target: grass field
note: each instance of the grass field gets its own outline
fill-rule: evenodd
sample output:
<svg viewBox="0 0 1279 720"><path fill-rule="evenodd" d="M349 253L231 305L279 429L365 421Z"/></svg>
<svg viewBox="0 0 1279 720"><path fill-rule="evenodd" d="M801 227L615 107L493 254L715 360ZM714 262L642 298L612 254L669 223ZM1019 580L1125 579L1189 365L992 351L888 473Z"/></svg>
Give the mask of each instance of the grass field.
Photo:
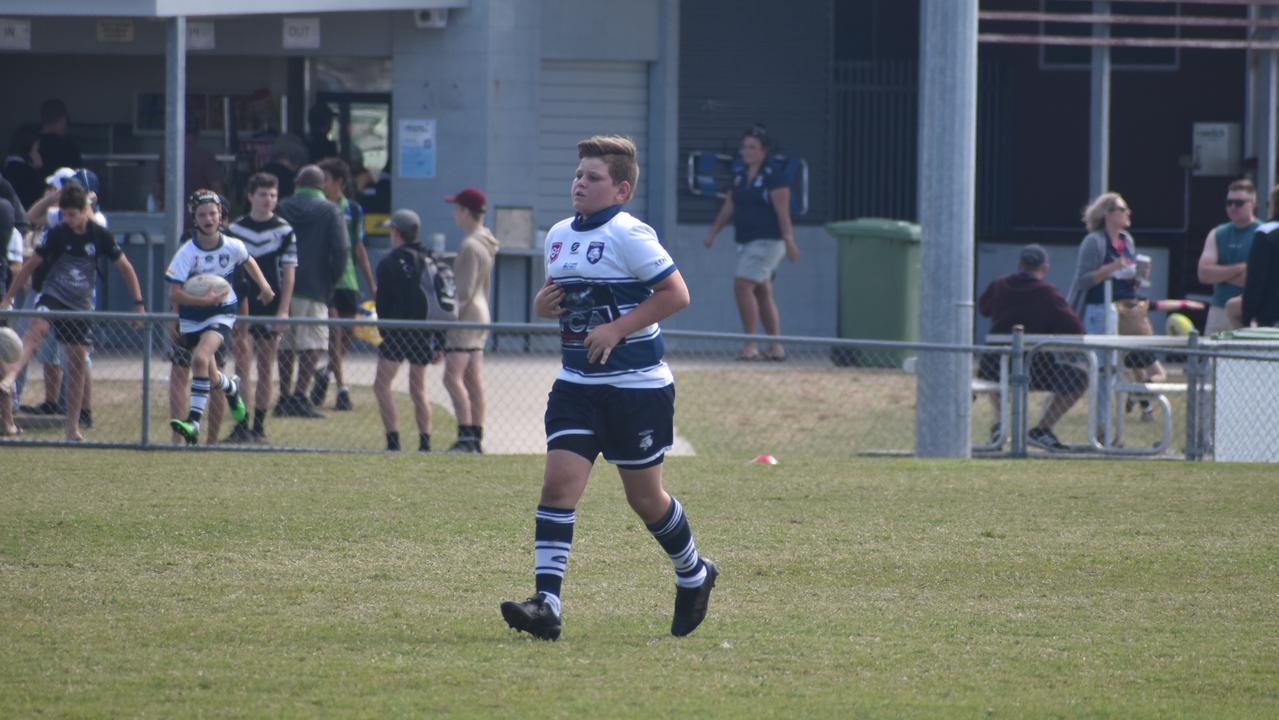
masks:
<svg viewBox="0 0 1279 720"><path fill-rule="evenodd" d="M700 547L723 568L707 622L688 639L668 636L674 582L668 559L626 507L614 474L602 466L582 505L566 586L564 638L556 644L536 642L504 628L496 604L531 592L531 527L542 463L538 457L259 455L6 448L0 456L0 717L907 717L1254 718L1279 716L1279 525L1279 479L1271 467L1139 462L1029 461L805 460L783 454L777 467L693 458L667 462L668 484L688 508Z"/></svg>

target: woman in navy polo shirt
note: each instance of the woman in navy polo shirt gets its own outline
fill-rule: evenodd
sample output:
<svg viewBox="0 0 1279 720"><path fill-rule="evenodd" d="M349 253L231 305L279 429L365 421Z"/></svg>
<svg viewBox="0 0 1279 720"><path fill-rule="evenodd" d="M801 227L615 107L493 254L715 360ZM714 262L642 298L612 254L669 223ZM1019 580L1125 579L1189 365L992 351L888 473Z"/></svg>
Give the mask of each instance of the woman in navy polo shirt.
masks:
<svg viewBox="0 0 1279 720"><path fill-rule="evenodd" d="M780 316L774 299L773 276L783 256L794 262L800 255L794 240L790 211L790 189L785 179L767 159L773 145L764 126L756 125L742 134L740 151L745 167L734 175L732 189L726 198L704 242L707 248L712 247L716 235L732 219L738 255L734 284L734 291L744 333L754 335L757 324L762 324L765 334L774 338L780 334ZM761 355L754 342L746 342L737 356L738 360L785 360L783 347L775 339Z"/></svg>

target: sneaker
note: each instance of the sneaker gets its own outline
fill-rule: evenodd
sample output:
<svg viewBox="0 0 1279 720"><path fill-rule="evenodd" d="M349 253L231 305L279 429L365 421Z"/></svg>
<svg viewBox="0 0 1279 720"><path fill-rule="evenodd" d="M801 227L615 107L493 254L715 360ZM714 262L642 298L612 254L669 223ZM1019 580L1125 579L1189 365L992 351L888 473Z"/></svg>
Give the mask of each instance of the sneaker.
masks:
<svg viewBox="0 0 1279 720"><path fill-rule="evenodd" d="M350 411L354 409L349 395L349 391L345 390L339 390L336 396L334 410L339 411Z"/></svg>
<svg viewBox="0 0 1279 720"><path fill-rule="evenodd" d="M719 573L714 563L703 557L706 573L704 582L699 586L691 588L677 587L674 614L671 629L672 635L680 637L689 635L699 626L706 616L710 594L715 585Z"/></svg>
<svg viewBox="0 0 1279 720"><path fill-rule="evenodd" d="M237 424L229 435L223 441L224 443L239 444L246 444L254 442L253 436L246 424Z"/></svg>
<svg viewBox="0 0 1279 720"><path fill-rule="evenodd" d="M226 394L227 401L232 419L238 424L244 422L247 417L247 410L244 402L239 392L240 385L238 376L232 376L231 381L231 389Z"/></svg>
<svg viewBox="0 0 1279 720"><path fill-rule="evenodd" d="M254 444L267 444L268 440L264 430L257 430L255 429L250 431L250 442Z"/></svg>
<svg viewBox="0 0 1279 720"><path fill-rule="evenodd" d="M299 394L294 396L290 400L290 412L289 416L294 417L320 419L325 417L324 414L319 412L310 403L307 397Z"/></svg>
<svg viewBox="0 0 1279 720"><path fill-rule="evenodd" d="M1047 450L1053 451L1068 450L1069 448L1061 442L1050 429L1040 428L1036 427L1028 431L1027 438L1030 443Z"/></svg>
<svg viewBox="0 0 1279 720"><path fill-rule="evenodd" d="M328 374L328 368L321 370L317 370L309 396L309 401L312 406L322 406L326 397L329 383Z"/></svg>
<svg viewBox="0 0 1279 720"><path fill-rule="evenodd" d="M63 414L56 402L45 401L37 405L21 405L17 408L19 412L32 415L56 415Z"/></svg>
<svg viewBox="0 0 1279 720"><path fill-rule="evenodd" d="M447 453L456 454L479 454L480 450L475 445L473 440L458 440L448 448Z"/></svg>
<svg viewBox="0 0 1279 720"><path fill-rule="evenodd" d="M171 429L183 437L187 445L193 446L198 444L199 434L199 428L193 423L184 420L176 419L170 419L170 425Z"/></svg>
<svg viewBox="0 0 1279 720"><path fill-rule="evenodd" d="M509 627L519 631L526 632L539 639L553 641L559 638L562 628L561 618L546 601L540 593L521 603L511 601L503 602L500 607L502 615Z"/></svg>
<svg viewBox="0 0 1279 720"><path fill-rule="evenodd" d="M296 396L290 395L281 395L272 413L274 417L293 417L298 416L296 401Z"/></svg>

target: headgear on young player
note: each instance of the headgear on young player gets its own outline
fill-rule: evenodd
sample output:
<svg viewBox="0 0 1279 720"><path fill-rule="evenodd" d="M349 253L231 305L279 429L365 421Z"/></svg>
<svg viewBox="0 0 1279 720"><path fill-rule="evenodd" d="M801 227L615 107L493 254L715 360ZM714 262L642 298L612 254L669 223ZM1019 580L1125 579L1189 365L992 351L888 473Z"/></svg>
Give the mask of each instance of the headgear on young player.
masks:
<svg viewBox="0 0 1279 720"><path fill-rule="evenodd" d="M187 201L187 211L193 223L198 206L205 204L215 204L219 206L220 214L219 224L225 224L229 216L229 208L226 200L220 194L208 189L196 189L189 197Z"/></svg>

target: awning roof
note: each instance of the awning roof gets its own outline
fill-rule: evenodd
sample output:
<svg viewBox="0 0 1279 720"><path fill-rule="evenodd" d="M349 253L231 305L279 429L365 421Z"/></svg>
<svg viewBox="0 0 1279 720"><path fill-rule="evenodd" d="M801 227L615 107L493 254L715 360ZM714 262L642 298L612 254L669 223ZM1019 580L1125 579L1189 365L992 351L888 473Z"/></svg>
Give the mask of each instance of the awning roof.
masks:
<svg viewBox="0 0 1279 720"><path fill-rule="evenodd" d="M46 0L5 0L2 11L5 16L67 16L159 18L181 16L194 17L259 14L279 14L405 10L419 10L443 8L466 8L470 0L218 0L214 2L207 0L59 0L53 3Z"/></svg>

